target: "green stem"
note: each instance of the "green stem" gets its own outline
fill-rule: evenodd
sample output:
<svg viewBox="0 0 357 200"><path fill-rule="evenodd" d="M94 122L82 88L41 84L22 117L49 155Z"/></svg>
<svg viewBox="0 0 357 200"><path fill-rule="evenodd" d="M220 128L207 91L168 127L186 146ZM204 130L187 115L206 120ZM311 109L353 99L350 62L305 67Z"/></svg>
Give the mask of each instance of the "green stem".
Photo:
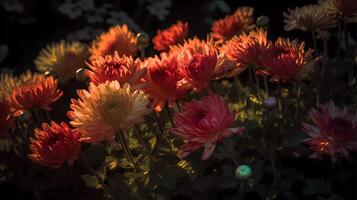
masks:
<svg viewBox="0 0 357 200"><path fill-rule="evenodd" d="M268 78L266 77L264 77L264 83L265 91L267 95L268 97L269 95L269 91L268 82Z"/></svg>
<svg viewBox="0 0 357 200"><path fill-rule="evenodd" d="M262 98L260 92L260 84L259 79L255 71L256 71L255 69L257 68L253 67L253 71L254 77L256 84L257 95L260 102L262 101Z"/></svg>
<svg viewBox="0 0 357 200"><path fill-rule="evenodd" d="M170 110L169 105L167 102L165 105L165 108L167 112L168 116L172 126L174 125L174 123L171 111Z"/></svg>
<svg viewBox="0 0 357 200"><path fill-rule="evenodd" d="M109 189L105 184L103 181L103 180L99 175L96 170L92 168L82 152L81 151L80 156L81 158L86 167L91 173L92 175L96 177L97 181L101 183L101 187L104 191L109 197L110 198L116 200L116 198L111 193Z"/></svg>
<svg viewBox="0 0 357 200"><path fill-rule="evenodd" d="M143 148L146 154L147 153L148 155L149 151L148 148L142 137L142 133L140 129L136 124L135 127L136 131L134 131L136 135L136 136Z"/></svg>
<svg viewBox="0 0 357 200"><path fill-rule="evenodd" d="M339 58L341 57L341 48L342 32L342 23L341 19L338 23L338 34L337 47L337 51L336 55L338 59Z"/></svg>
<svg viewBox="0 0 357 200"><path fill-rule="evenodd" d="M130 150L124 135L125 133L122 131L121 131L117 134L121 145L124 151L126 157L129 163L130 162L136 171L136 168L137 170L135 163L135 162L130 152Z"/></svg>
<svg viewBox="0 0 357 200"><path fill-rule="evenodd" d="M316 74L317 78L316 87L316 106L318 107L320 104L321 82L321 75L319 62L317 62L317 65L316 70L317 68ZM317 51L317 43L316 34L314 29L311 29L311 33L313 41L313 45L315 50L315 56L316 58L318 54Z"/></svg>

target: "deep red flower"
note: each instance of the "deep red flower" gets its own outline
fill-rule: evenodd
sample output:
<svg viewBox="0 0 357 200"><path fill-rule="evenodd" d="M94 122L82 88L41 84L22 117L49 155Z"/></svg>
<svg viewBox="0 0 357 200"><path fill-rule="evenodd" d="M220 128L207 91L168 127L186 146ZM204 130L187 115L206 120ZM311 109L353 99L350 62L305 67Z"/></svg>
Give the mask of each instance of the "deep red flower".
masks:
<svg viewBox="0 0 357 200"><path fill-rule="evenodd" d="M35 129L35 138L31 138L30 149L32 153L27 156L34 162L48 167L57 168L61 167L65 162L70 166L74 164L74 162L79 156L81 144L79 141L80 136L79 133L71 129L67 124L63 122L59 125L55 122L51 122L51 125L44 123L42 125L42 129Z"/></svg>
<svg viewBox="0 0 357 200"><path fill-rule="evenodd" d="M254 15L254 8L250 7L241 7L236 10L234 14L230 15L228 15L224 18L218 20L214 22L211 29L212 31L212 36L218 40L226 40L231 38L235 35L236 35L240 34L244 32L248 32L255 27L254 22L253 13Z"/></svg>
<svg viewBox="0 0 357 200"><path fill-rule="evenodd" d="M177 59L173 56L169 56L165 54L161 54L161 58L157 57L148 59L147 64L147 74L145 78L147 85L144 91L149 94L153 101L153 106L157 111L161 111L166 101L170 104L181 98L187 91L179 82L184 78L179 72L179 65Z"/></svg>
<svg viewBox="0 0 357 200"><path fill-rule="evenodd" d="M329 103L325 104L320 107L320 111L313 109L309 111L309 116L312 121L314 125L303 123L304 131L311 137L303 141L307 143L314 152L310 157L316 158L321 156L325 154L331 156L332 161L335 162L338 156L348 157L348 150L357 151L357 112L353 112L346 107L342 109L338 107L331 101Z"/></svg>
<svg viewBox="0 0 357 200"><path fill-rule="evenodd" d="M40 76L28 81L22 85L14 89L8 99L10 105L10 109L13 116L17 116L21 115L23 111L39 108L47 110L51 110L50 105L61 97L63 93L58 87L58 80L52 77Z"/></svg>
<svg viewBox="0 0 357 200"><path fill-rule="evenodd" d="M312 71L315 65L315 61L318 59L313 59L312 52L313 54L313 50L309 49L305 51L305 42L290 41L290 39L278 38L276 42L267 49L260 52L261 54L257 59L256 63L263 69L257 71L257 74L264 76L272 76L270 80L276 82L286 82L290 80L294 80L298 81L308 73Z"/></svg>
<svg viewBox="0 0 357 200"><path fill-rule="evenodd" d="M188 34L189 26L187 22L185 23L178 21L177 23L172 25L168 28L166 29L161 31L159 30L156 35L152 40L152 41L154 45L154 49L158 51L167 51L171 48L168 46L177 44L182 43L187 36Z"/></svg>
<svg viewBox="0 0 357 200"><path fill-rule="evenodd" d="M208 159L212 154L215 148L215 145L220 142L225 138L235 134L242 134L244 130L244 127L229 128L234 121L234 116L230 111L222 96L215 94L205 97L199 101L192 101L184 104L180 113L176 113L174 117L174 126L171 130L172 133L186 141L184 145L180 147L178 152L182 157L186 156L204 146L204 151L202 157L203 160Z"/></svg>

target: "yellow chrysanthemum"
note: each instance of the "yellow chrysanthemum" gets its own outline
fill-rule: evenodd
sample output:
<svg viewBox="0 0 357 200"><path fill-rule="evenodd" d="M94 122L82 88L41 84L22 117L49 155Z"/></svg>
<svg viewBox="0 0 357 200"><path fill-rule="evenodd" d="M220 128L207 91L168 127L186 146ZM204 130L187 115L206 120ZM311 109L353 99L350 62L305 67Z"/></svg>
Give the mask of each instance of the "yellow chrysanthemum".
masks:
<svg viewBox="0 0 357 200"><path fill-rule="evenodd" d="M121 57L123 55L135 57L137 52L137 40L133 32L130 31L127 25L123 24L125 25L120 25L112 27L107 31L98 36L93 42L90 50L91 54L90 60L95 59L99 57L104 57L107 55L113 55L116 50Z"/></svg>
<svg viewBox="0 0 357 200"><path fill-rule="evenodd" d="M38 56L35 61L35 65L40 72L44 72L48 71L52 72L57 75L60 81L64 82L70 79L75 77L76 70L84 66L89 53L86 45L79 42L75 41L68 43L62 40L58 43L53 43L45 48L41 50Z"/></svg>
<svg viewBox="0 0 357 200"><path fill-rule="evenodd" d="M91 83L88 90L79 90L77 91L79 98L78 100L73 99L70 106L72 110L68 112L68 115L72 121L70 122L82 135L82 141L91 142L100 142L106 140L112 140L114 137L116 132L132 127L133 125L144 121L144 116L150 113L148 106L149 101L147 96L140 90L132 91L129 84L125 84L121 87L117 81L106 82L98 85Z"/></svg>
<svg viewBox="0 0 357 200"><path fill-rule="evenodd" d="M288 12L284 12L283 14L285 18L284 20L285 24L284 30L288 31L298 29L304 31L314 30L319 29L325 29L330 28L336 25L336 20L330 16L325 8L321 6L317 5L308 5L301 7L297 7L294 9L288 9Z"/></svg>

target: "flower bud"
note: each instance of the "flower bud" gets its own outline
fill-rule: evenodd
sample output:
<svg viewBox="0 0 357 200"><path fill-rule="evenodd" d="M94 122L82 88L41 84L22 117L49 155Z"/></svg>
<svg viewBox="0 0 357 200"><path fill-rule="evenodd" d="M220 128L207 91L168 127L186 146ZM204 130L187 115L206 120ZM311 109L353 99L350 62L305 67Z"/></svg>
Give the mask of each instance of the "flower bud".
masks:
<svg viewBox="0 0 357 200"><path fill-rule="evenodd" d="M17 118L22 122L27 122L31 120L32 119L32 115L31 112L27 111L23 111L19 117Z"/></svg>
<svg viewBox="0 0 357 200"><path fill-rule="evenodd" d="M278 102L276 97L266 97L268 98L264 99L263 104L264 107L268 109L272 109L276 107L278 103Z"/></svg>
<svg viewBox="0 0 357 200"><path fill-rule="evenodd" d="M252 171L250 167L247 165L240 165L240 167L239 165L235 171L235 174L236 178L243 180L249 179L252 174Z"/></svg>
<svg viewBox="0 0 357 200"><path fill-rule="evenodd" d="M86 81L88 77L87 77L86 73L86 69L84 68L79 68L76 72L76 79L81 82L82 82Z"/></svg>
<svg viewBox="0 0 357 200"><path fill-rule="evenodd" d="M149 46L150 40L149 35L144 32L139 32L141 33L138 33L136 37L137 37L137 43L140 49L141 48L145 48Z"/></svg>
<svg viewBox="0 0 357 200"><path fill-rule="evenodd" d="M263 16L259 16L256 20L256 24L258 27L267 28L269 27L269 17L265 16L267 15L261 15Z"/></svg>

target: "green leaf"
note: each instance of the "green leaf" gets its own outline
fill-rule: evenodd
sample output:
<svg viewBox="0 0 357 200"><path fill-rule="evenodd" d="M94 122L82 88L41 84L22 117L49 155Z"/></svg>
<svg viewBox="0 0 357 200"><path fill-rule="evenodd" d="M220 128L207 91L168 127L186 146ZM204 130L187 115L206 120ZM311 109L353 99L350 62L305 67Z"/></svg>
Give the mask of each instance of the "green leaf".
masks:
<svg viewBox="0 0 357 200"><path fill-rule="evenodd" d="M95 176L89 175L82 175L81 177L86 186L92 188L99 189L103 186L98 182L98 180Z"/></svg>

